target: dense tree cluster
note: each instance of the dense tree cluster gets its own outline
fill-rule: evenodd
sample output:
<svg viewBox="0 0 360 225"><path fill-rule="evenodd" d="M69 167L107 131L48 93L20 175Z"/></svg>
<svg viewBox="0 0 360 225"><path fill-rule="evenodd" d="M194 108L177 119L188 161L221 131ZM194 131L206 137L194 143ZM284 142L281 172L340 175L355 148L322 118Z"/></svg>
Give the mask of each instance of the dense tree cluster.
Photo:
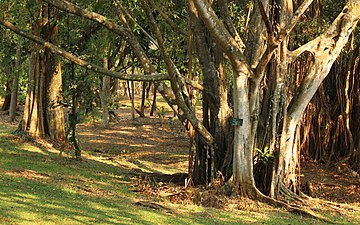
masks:
<svg viewBox="0 0 360 225"><path fill-rule="evenodd" d="M110 110L122 88L134 86L134 81L140 81L143 103L138 113L144 117L144 99L154 90L154 107L156 92L160 93L190 133L192 145L189 152L189 182L196 184L205 184L220 176L232 184L233 190L245 196L276 202L286 199L298 200L300 161L312 159L330 165L337 165L348 161L354 170L360 170L360 139L359 120L360 116L359 69L359 30L356 26L360 16L360 0L337 1L327 0L257 0L245 1L217 0L159 1L147 0L125 1L80 1L52 0L30 1L0 1L1 14L0 71L1 93L6 99L3 109L15 115L17 92L25 105L21 131L35 137L49 137L58 141L64 141L68 134L65 129L63 106L71 106L69 125L73 141L76 145L75 128L81 114L85 114L95 108L102 109L102 127L109 127ZM202 117L196 115L196 105L201 102ZM78 148L77 157L81 156Z"/></svg>

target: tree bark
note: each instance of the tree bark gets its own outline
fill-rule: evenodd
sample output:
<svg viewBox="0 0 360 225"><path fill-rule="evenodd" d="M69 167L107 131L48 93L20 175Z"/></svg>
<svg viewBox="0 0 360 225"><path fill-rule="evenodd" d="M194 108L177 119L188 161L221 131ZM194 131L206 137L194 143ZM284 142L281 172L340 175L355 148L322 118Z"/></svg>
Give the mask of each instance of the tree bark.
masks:
<svg viewBox="0 0 360 225"><path fill-rule="evenodd" d="M2 111L6 111L9 110L10 106L11 98L11 93L10 89L11 91L10 87L11 85L9 81L7 83L6 81L5 88L6 92L3 104L1 109Z"/></svg>
<svg viewBox="0 0 360 225"><path fill-rule="evenodd" d="M61 93L62 82L60 61L57 56L52 53L47 49L43 50L36 44L31 54L29 62L29 82L22 126L22 131L35 138L44 138L47 136L56 141L65 141L64 115ZM33 23L33 29L34 33L51 42L56 44L58 33L58 29L57 25L47 23L45 26L41 21L37 23ZM41 7L42 13L42 19L47 21L53 18L55 11L51 8L44 5Z"/></svg>
<svg viewBox="0 0 360 225"><path fill-rule="evenodd" d="M110 94L110 77L108 76L103 76L102 79L101 93L101 97L102 117L102 122L101 124L102 128L108 128L109 126L110 114L109 114ZM103 60L103 65L105 69L109 69L109 62L107 54L108 50L105 50L105 55L106 55Z"/></svg>
<svg viewBox="0 0 360 225"><path fill-rule="evenodd" d="M18 90L20 67L21 47L20 43L19 42L16 51L15 67L14 72L14 77L12 82L11 97L9 112L9 117L11 122L13 122L15 120L17 108L18 94Z"/></svg>
<svg viewBox="0 0 360 225"><path fill-rule="evenodd" d="M322 35L289 54L293 57L298 56L306 50L314 55L314 59L313 63L308 70L303 80L287 108L287 116L284 122L284 127L281 138L280 143L279 160L276 175L276 186L275 195L280 192L280 187L283 183L286 187L290 188L297 184L295 183L296 173L296 167L293 165L297 155L295 143L296 129L300 122L302 114L321 83L328 74L332 65L347 42L350 35L356 26L360 16L360 8L358 7L360 0L353 0L348 2L342 11L328 29Z"/></svg>

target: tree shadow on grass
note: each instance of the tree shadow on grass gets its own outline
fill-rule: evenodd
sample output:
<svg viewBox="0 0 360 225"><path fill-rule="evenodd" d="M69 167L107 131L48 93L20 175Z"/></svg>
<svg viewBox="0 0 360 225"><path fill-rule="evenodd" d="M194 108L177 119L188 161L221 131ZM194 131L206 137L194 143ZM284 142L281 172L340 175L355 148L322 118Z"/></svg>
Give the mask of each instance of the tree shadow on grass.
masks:
<svg viewBox="0 0 360 225"><path fill-rule="evenodd" d="M130 177L140 174L105 163L87 159L80 162L67 158L59 158L57 154L48 151L42 152L35 152L19 148L22 143L11 143L7 140L0 138L0 152L1 156L0 161L0 223L9 224L25 223L30 224L133 224L193 224L220 224L216 218L209 222L207 218L199 218L195 215L191 216L187 214L177 213L175 208L173 213L160 209L153 209L137 204L139 196L129 190L129 186L117 181L128 181ZM164 179L171 181L171 175L165 175ZM147 174L150 176L160 174Z"/></svg>
<svg viewBox="0 0 360 225"><path fill-rule="evenodd" d="M185 224L192 220L186 216L172 215L167 212L145 208L136 204L135 195L129 190L130 186L126 183L141 173L126 170L120 167L90 159L85 159L80 162L68 157L59 157L57 153L49 151L45 148L38 148L38 152L24 148L23 143L9 137L0 137L0 152L2 156L0 160L0 223L7 223L12 224L21 222L34 224L46 222L60 224L153 224L157 217L162 221L176 221L181 224L181 220Z"/></svg>

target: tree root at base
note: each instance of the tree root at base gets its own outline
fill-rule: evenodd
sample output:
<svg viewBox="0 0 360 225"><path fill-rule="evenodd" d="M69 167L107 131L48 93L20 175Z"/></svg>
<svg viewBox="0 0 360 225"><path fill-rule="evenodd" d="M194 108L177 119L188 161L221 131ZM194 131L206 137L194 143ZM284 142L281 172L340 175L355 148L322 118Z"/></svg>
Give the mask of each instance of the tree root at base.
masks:
<svg viewBox="0 0 360 225"><path fill-rule="evenodd" d="M256 188L252 197L254 200L258 200L273 206L276 207L284 208L285 209L289 212L302 215L307 217L312 218L331 224L336 224L323 216L316 213L308 207L311 205L307 199L293 193L288 189L284 187L283 186L281 196L286 198L287 202L273 198L270 197L265 195L258 190ZM296 203L301 204L301 205L302 206L290 204L292 203Z"/></svg>

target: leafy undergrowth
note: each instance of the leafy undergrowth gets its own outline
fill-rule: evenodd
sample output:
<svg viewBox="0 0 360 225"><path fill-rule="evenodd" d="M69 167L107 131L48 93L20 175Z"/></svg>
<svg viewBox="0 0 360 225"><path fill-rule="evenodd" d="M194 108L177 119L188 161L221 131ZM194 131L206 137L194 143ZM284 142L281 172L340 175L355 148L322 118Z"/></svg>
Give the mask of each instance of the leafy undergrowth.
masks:
<svg viewBox="0 0 360 225"><path fill-rule="evenodd" d="M161 174L165 171L183 173L186 168L186 153L180 154L176 146L186 151L177 138L169 144L166 140L157 138L152 127L143 121L129 125L129 129L122 130L117 127L107 130L100 131L92 127L81 126L83 151L83 160L79 162L73 159L67 151L60 157L58 151L50 145L31 142L10 134L16 127L0 121L0 224L321 224L321 221L297 215L254 201L239 199L226 200L226 198L216 198L214 193L205 189L200 191L191 189L184 190L178 185L171 185L166 179L162 182L152 181L151 174ZM346 216L335 212L327 212L323 215L330 220L339 223L357 224L360 220L360 216L350 212ZM144 136L134 135L143 140L148 141L142 146L135 143L130 134L133 127ZM120 140L111 130L130 136L128 140ZM164 129L164 133L170 133L161 121L159 127ZM109 137L104 146L104 140L100 136ZM152 137L146 137L147 131L152 133ZM232 204L238 200L242 204ZM164 152L156 156L155 152ZM138 174L147 174L144 178ZM97 140L94 136L99 136Z"/></svg>

